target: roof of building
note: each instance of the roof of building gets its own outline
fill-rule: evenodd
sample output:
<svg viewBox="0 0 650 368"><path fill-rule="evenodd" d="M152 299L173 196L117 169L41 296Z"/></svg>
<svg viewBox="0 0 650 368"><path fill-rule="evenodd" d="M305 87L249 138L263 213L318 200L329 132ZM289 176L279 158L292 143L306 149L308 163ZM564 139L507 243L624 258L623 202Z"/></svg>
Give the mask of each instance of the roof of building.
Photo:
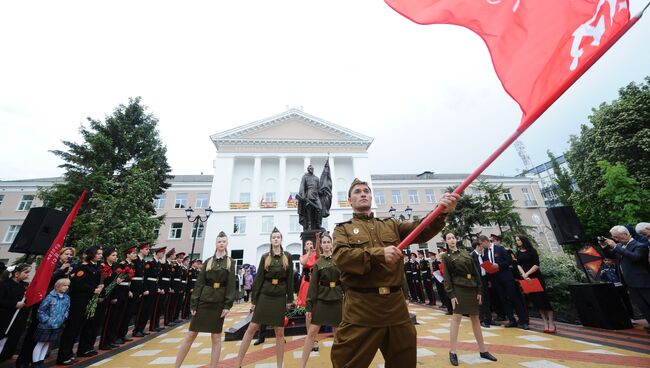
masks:
<svg viewBox="0 0 650 368"><path fill-rule="evenodd" d="M426 171L420 174L377 174L371 175L372 181L391 180L414 180L412 181L421 180L463 180L470 175L466 173L435 173L428 171ZM483 175L480 175L478 179L521 179L513 176Z"/></svg>

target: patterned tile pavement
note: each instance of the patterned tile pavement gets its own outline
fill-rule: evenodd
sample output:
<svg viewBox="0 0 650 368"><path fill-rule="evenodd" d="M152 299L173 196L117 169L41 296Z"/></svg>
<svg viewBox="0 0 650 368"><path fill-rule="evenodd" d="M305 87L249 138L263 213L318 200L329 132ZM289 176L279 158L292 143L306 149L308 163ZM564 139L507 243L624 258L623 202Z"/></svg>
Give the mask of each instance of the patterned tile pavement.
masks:
<svg viewBox="0 0 650 368"><path fill-rule="evenodd" d="M532 322L533 330L509 329L497 326L482 330L489 349L499 360L496 364L479 358L477 345L473 337L469 320L462 319L458 356L462 366L473 365L485 366L542 368L583 367L650 367L650 334L640 329L620 331L609 331L584 328L580 326L558 325L558 335L545 334L535 329L541 326L539 322ZM160 335L139 340L123 351L116 354L104 354L93 359L80 362L77 366L133 368L148 366L159 367L173 367L177 349L188 328L188 322ZM451 366L448 361L449 317L437 308L431 308L419 305L411 305L409 309L417 315L418 347L418 366L427 367ZM245 361L245 366L258 368L275 367L274 338L267 338L266 343L260 346L251 346ZM210 334L200 334L183 364L185 368L203 367L209 362L210 346ZM320 351L311 355L308 367L332 367L329 358L332 342L331 334L323 334L320 339ZM285 367L298 367L304 336L288 337L285 352ZM220 367L233 367L240 342L223 342ZM225 324L226 328L245 317L248 312L249 304L235 305ZM370 367L383 367L383 358L378 352Z"/></svg>

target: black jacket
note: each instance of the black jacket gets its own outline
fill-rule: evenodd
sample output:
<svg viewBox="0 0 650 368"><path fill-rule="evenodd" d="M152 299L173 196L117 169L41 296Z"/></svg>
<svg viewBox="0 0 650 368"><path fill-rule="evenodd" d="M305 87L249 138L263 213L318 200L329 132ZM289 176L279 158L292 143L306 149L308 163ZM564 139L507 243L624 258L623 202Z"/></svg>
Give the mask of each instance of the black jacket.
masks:
<svg viewBox="0 0 650 368"><path fill-rule="evenodd" d="M606 256L616 258L624 281L628 287L637 288L650 288L650 267L648 263L648 246L633 239L624 246L618 243L614 249L606 247L603 250Z"/></svg>

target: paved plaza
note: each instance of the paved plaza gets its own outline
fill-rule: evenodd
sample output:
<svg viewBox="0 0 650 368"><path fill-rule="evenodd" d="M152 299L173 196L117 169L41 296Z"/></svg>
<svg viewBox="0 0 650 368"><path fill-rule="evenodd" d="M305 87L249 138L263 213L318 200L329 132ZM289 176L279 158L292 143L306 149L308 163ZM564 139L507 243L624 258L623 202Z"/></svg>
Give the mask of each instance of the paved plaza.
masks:
<svg viewBox="0 0 650 368"><path fill-rule="evenodd" d="M482 330L489 349L500 361L493 363L479 358L469 320L464 319L460 330L459 358L461 366L483 366L543 368L580 367L650 367L650 335L640 328L621 331L609 331L562 324L558 326L558 335L551 335L540 332L541 322L532 320L532 329L528 331L497 327ZM186 333L189 324L185 323L159 335L146 337L116 351L105 353L90 360L80 361L76 366L131 368L150 366L172 367L178 347ZM439 309L412 304L410 308L417 315L418 347L418 366L425 367L451 366L448 360L449 316ZM251 346L244 363L246 367L265 368L275 367L274 338L267 338L266 343L259 346ZM185 368L203 367L208 363L210 355L210 334L200 334L184 363ZM311 355L308 367L331 367L330 357L332 334L323 334L321 338L320 351ZM304 336L288 336L285 354L285 367L298 367ZM235 358L240 345L239 341L223 342L220 367L235 367ZM227 328L248 315L249 304L235 305L225 324ZM382 355L378 353L370 367L383 367Z"/></svg>

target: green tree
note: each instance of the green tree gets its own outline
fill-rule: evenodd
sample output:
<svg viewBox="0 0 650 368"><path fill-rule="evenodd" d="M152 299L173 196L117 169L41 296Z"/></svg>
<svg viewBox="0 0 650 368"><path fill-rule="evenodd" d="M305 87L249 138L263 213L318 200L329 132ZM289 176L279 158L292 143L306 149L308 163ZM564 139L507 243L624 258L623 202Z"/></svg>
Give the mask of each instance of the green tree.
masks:
<svg viewBox="0 0 650 368"><path fill-rule="evenodd" d="M583 226L588 234L595 235L606 233L612 225L616 222L609 203L603 201L599 193L606 184L597 161L617 162L626 168L630 178L634 179L640 188L650 190L650 168L647 164L650 157L650 77L646 77L642 84L631 83L619 91L619 97L610 103L602 103L598 108L594 109L589 117L590 125L582 125L580 134L570 138L570 149L565 155L579 190L572 192L571 199Z"/></svg>
<svg viewBox="0 0 650 368"><path fill-rule="evenodd" d="M166 149L160 140L157 128L158 119L152 114L148 113L139 98L129 99L128 105L120 105L102 121L88 118L88 127L81 125L80 130L83 143L63 141L68 151L51 151L65 162L59 166L65 168L64 181L49 188L41 188L39 195L43 200L45 206L70 210L83 189L90 191L90 197L84 204L69 233L67 243L81 250L95 244L115 246L122 250L129 246L147 241L152 242L156 239L155 231L162 225L163 218L155 217L154 198L169 187L168 180L172 178L169 174L171 170L166 157Z"/></svg>
<svg viewBox="0 0 650 368"><path fill-rule="evenodd" d="M572 202L570 198L573 192L573 179L568 171L560 166L557 159L551 151L547 151L548 156L551 161L552 168L554 173L553 186L553 191L557 196L562 205L571 206Z"/></svg>
<svg viewBox="0 0 650 368"><path fill-rule="evenodd" d="M485 212L484 216L486 221L482 223L491 223L497 226L505 244L512 245L514 235L519 234L528 235L528 227L523 225L520 215L515 209L514 200L506 199L506 194L510 191L501 184L492 184L484 180L480 180L475 188L480 192L480 201Z"/></svg>
<svg viewBox="0 0 650 368"><path fill-rule="evenodd" d="M635 224L641 219L645 219L650 217L650 209L647 205L650 201L650 190L645 190L641 188L635 180L629 176L626 168L621 164L612 165L606 161L602 160L598 162L598 167L601 169L604 185L598 192L598 196L607 204L610 209L611 218L614 224Z"/></svg>
<svg viewBox="0 0 650 368"><path fill-rule="evenodd" d="M472 231L482 223L487 223L485 212L481 203L475 196L463 194L457 204L456 208L446 216L447 225L445 229L455 234L460 244L469 245L466 241L470 242L475 239L480 235L480 231L476 232ZM451 187L446 190L451 193L455 188Z"/></svg>

